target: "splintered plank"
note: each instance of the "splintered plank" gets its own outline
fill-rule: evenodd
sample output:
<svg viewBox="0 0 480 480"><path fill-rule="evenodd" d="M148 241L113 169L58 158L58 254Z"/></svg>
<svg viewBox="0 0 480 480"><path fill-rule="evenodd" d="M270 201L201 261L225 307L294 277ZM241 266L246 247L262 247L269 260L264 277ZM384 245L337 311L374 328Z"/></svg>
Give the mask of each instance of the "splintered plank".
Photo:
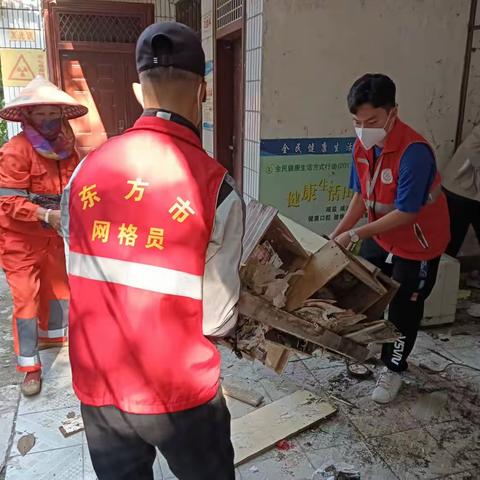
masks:
<svg viewBox="0 0 480 480"><path fill-rule="evenodd" d="M290 353L288 349L280 345L272 344L268 342L266 347L267 355L265 361L265 365L270 368L274 370L278 374L282 374L285 369L290 357Z"/></svg>
<svg viewBox="0 0 480 480"><path fill-rule="evenodd" d="M243 240L243 250L241 264L244 265L257 245L260 241L276 216L278 211L275 207L267 206L253 200L248 204L246 211L245 232Z"/></svg>
<svg viewBox="0 0 480 480"><path fill-rule="evenodd" d="M298 391L233 421L231 426L232 434L232 440L235 452L235 465L241 464L269 449L281 440L287 438L312 426L336 412L335 407L325 402L321 402L319 398L307 391Z"/></svg>
<svg viewBox="0 0 480 480"><path fill-rule="evenodd" d="M285 311L274 308L268 302L261 298L247 292L243 292L240 299L239 306L239 312L244 315L275 329L292 335L358 361L363 362L369 355L368 349L352 340L345 338L319 326L315 326L303 319Z"/></svg>
<svg viewBox="0 0 480 480"><path fill-rule="evenodd" d="M296 310L302 306L304 301L309 298L318 290L324 286L344 269L348 266L350 260L342 251L335 242L329 242L312 256L304 269L303 275L293 278L291 282L291 286L287 293L287 301L286 310L291 311Z"/></svg>

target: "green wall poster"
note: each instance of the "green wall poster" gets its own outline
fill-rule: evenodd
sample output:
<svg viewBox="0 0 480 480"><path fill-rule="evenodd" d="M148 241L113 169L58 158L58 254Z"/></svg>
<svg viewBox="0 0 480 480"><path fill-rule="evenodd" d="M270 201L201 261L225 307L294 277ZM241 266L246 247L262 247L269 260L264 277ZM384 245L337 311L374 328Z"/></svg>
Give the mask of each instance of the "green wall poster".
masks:
<svg viewBox="0 0 480 480"><path fill-rule="evenodd" d="M301 139L269 139L261 141L260 184L260 201L278 208L280 213L316 232L322 234L329 234L344 216L353 193L348 189L354 138L303 138Z"/></svg>

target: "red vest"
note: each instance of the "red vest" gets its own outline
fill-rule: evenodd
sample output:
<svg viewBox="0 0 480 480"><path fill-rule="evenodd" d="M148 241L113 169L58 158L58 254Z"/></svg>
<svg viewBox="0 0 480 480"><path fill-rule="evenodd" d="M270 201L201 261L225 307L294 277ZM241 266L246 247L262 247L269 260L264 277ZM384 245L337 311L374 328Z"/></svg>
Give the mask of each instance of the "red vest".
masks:
<svg viewBox="0 0 480 480"><path fill-rule="evenodd" d="M367 207L370 222L381 217L395 209L395 203L401 158L409 145L416 143L428 144L426 140L403 122L397 120L394 127L387 137L381 156L375 161L373 157L374 149L365 150L359 141L355 142L354 153L354 158L361 185L361 193ZM397 228L375 237L375 239L383 249L399 257L415 260L429 260L437 257L444 253L450 239L448 209L446 199L442 191L440 176L437 172L430 190L429 198L426 204L420 211L414 223Z"/></svg>
<svg viewBox="0 0 480 480"><path fill-rule="evenodd" d="M70 321L70 355L75 393L83 403L96 406L113 405L126 412L141 414L157 414L194 408L211 400L218 389L220 370L220 356L214 345L203 336L202 285L207 250L214 222L217 197L225 172L224 168L206 154L195 134L187 127L155 117L142 117L127 133L112 139L86 158L71 184L69 198L69 278L71 290Z"/></svg>

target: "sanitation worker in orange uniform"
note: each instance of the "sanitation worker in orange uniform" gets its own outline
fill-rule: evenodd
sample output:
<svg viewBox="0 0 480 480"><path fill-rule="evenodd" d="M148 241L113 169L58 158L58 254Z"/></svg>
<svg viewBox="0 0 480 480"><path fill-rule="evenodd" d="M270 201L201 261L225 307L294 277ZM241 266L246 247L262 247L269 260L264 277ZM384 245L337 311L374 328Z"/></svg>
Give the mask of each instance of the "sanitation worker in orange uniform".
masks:
<svg viewBox="0 0 480 480"><path fill-rule="evenodd" d="M70 96L42 77L38 77L28 84L18 97L0 111L0 117L8 121L21 122L22 132L5 144L0 151L0 237L2 241L2 262L13 300L13 332L18 371L27 373L22 385L22 393L26 396L38 394L41 389L41 366L38 347L62 344L67 338L67 328L69 297L63 242L58 232L60 221L59 206L61 195L79 161L75 148L75 137L68 120L85 115L88 109L78 103Z"/></svg>

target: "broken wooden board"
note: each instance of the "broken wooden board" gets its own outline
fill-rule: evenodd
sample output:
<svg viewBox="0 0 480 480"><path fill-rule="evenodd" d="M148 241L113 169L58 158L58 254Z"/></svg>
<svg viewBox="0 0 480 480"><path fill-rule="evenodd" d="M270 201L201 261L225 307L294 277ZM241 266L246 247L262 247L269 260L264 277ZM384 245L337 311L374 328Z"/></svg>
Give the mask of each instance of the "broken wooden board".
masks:
<svg viewBox="0 0 480 480"><path fill-rule="evenodd" d="M362 257L360 256L353 256L353 257L357 262L361 263L363 267L364 267L375 277L381 270L377 267Z"/></svg>
<svg viewBox="0 0 480 480"><path fill-rule="evenodd" d="M257 392L253 390L227 380L222 380L222 388L224 395L235 399L254 407L258 407L262 403L264 396Z"/></svg>
<svg viewBox="0 0 480 480"><path fill-rule="evenodd" d="M251 318L263 324L320 346L360 362L365 361L369 354L368 349L349 339L336 334L318 326L316 327L309 322L285 311L274 308L267 302L261 298L247 292L243 292L239 302L239 312L247 317Z"/></svg>
<svg viewBox="0 0 480 480"><path fill-rule="evenodd" d="M273 220L278 213L278 209L270 206L262 205L261 203L251 200L247 206L246 210L245 231L243 241L243 248L241 264L244 265L257 245L260 241Z"/></svg>
<svg viewBox="0 0 480 480"><path fill-rule="evenodd" d="M291 311L296 310L302 306L304 301L311 297L317 291L325 285L347 267L350 261L334 242L329 242L316 253L312 256L304 268L304 275L292 278L290 289L287 292L287 299L286 310Z"/></svg>
<svg viewBox="0 0 480 480"><path fill-rule="evenodd" d="M265 359L265 366L274 370L279 375L283 373L289 360L290 354L289 350L287 348L271 343L267 343L266 352L267 350L267 355Z"/></svg>
<svg viewBox="0 0 480 480"><path fill-rule="evenodd" d="M280 214L278 214L278 217L282 222L294 236L305 250L313 255L315 253L327 243L330 241L326 238L318 234L297 223L291 219Z"/></svg>
<svg viewBox="0 0 480 480"><path fill-rule="evenodd" d="M294 393L233 421L231 425L232 441L235 452L235 465L241 464L258 455L272 447L279 441L305 430L336 412L336 408L330 404L322 401L310 392L304 391L298 391Z"/></svg>
<svg viewBox="0 0 480 480"><path fill-rule="evenodd" d="M361 282L370 287L377 295L382 296L387 293L387 289L383 286L381 282L377 280L367 268L362 264L357 262L356 258L352 256L351 258L352 260L346 268L349 272L361 281Z"/></svg>
<svg viewBox="0 0 480 480"><path fill-rule="evenodd" d="M396 281L387 276L381 272L379 272L376 277L385 287L388 291L386 295L381 298L364 312L369 319L375 320L383 318L384 314L390 303L398 291L399 285Z"/></svg>
<svg viewBox="0 0 480 480"><path fill-rule="evenodd" d="M383 320L370 323L369 325L361 329L345 335L345 337L353 340L361 344L380 343L391 343L397 340L401 335L390 322Z"/></svg>

